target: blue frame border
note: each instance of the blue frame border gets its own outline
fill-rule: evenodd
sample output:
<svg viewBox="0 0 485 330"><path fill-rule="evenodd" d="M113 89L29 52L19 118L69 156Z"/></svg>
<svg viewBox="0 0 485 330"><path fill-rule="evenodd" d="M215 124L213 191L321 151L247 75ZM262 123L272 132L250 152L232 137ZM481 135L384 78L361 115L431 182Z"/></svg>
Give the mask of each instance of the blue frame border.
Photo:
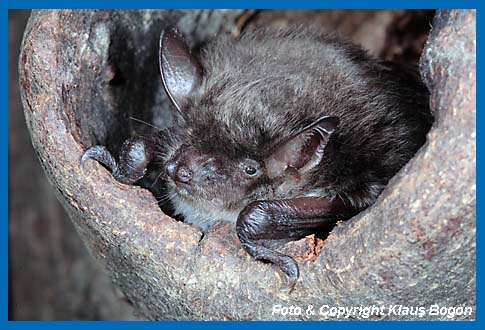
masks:
<svg viewBox="0 0 485 330"><path fill-rule="evenodd" d="M131 9L154 8L189 9L214 8L233 9L240 8L277 9L313 9L317 8L322 9L411 9L459 8L464 9L478 8L480 0L465 0L461 1L451 0L416 0L396 1L392 2L388 0L366 0L362 1L354 0L325 1L309 0L292 1L286 0L234 0L230 1L212 0L205 1L189 0L185 0L170 2L165 2L150 0L144 0L127 2L123 3L119 1L107 0L98 1L88 0L83 1L79 0L70 1L66 7L66 1L58 0L47 0L40 2L28 1L22 0L18 1L6 0L2 7L13 9L36 9L69 8L79 9L84 8L110 8Z"/></svg>

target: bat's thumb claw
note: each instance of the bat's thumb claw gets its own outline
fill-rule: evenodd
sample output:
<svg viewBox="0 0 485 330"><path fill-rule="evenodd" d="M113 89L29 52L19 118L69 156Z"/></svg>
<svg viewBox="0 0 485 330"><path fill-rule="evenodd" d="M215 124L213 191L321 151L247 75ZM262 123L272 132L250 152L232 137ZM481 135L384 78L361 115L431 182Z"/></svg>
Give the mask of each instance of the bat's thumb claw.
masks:
<svg viewBox="0 0 485 330"><path fill-rule="evenodd" d="M92 159L97 161L106 166L113 173L117 171L117 163L116 161L106 147L101 145L96 145L87 149L82 156L80 160L81 166L83 170L88 159Z"/></svg>
<svg viewBox="0 0 485 330"><path fill-rule="evenodd" d="M294 259L288 256L284 256L278 264L278 265L283 272L288 275L288 292L291 293L294 288L299 277L299 268L297 264Z"/></svg>

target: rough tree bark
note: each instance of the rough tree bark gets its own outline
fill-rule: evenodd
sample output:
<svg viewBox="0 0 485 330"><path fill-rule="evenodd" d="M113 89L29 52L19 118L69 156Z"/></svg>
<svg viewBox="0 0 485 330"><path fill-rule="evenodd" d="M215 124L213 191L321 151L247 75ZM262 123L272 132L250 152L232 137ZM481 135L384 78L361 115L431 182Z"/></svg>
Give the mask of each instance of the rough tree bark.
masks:
<svg viewBox="0 0 485 330"><path fill-rule="evenodd" d="M20 80L24 110L34 146L45 171L76 227L95 256L106 266L113 278L142 314L153 319L321 319L317 309L322 305L339 306L401 305L410 307L423 306L475 306L475 48L475 11L444 11L438 13L421 64L422 71L432 94L432 105L436 118L426 144L393 180L374 206L351 220L338 225L327 239L317 259L300 262L301 278L293 292L284 291L286 279L274 266L255 261L242 250L231 226L218 226L204 236L195 228L173 220L161 212L153 195L143 188L120 184L99 164L90 162L81 170L79 160L85 148L95 143L103 143L116 148L124 138L141 130L129 120L129 115L161 126L171 119L163 112L165 101L158 76L156 53L158 35L162 27L186 20L197 23L190 34L192 42L206 38L203 16L187 11L151 11L131 12L93 11L38 11L32 15L25 34L20 61ZM273 305L314 307L315 316L273 314ZM420 316L385 314L371 318L416 319ZM214 17L240 14L231 12L213 12ZM305 238L293 245L304 247L312 242ZM447 317L425 314L423 318L443 318ZM475 318L474 313L456 318Z"/></svg>
<svg viewBox="0 0 485 330"><path fill-rule="evenodd" d="M8 115L9 135L9 151L8 155L9 169L9 200L9 320L127 320L138 319L133 308L126 300L118 288L114 286L104 269L87 250L60 203L54 195L52 186L47 180L34 152L25 121L20 98L18 68L18 61L23 33L30 14L30 10L9 10L9 111Z"/></svg>

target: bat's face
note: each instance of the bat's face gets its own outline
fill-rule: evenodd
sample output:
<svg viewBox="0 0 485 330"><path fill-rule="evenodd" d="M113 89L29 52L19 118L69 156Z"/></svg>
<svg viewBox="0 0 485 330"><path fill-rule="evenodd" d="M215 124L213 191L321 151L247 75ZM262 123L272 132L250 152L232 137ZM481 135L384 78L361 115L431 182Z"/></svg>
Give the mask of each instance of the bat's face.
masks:
<svg viewBox="0 0 485 330"><path fill-rule="evenodd" d="M182 37L173 29L163 33L161 39L160 62L162 77L166 91L178 111L180 125L169 134L166 144L166 154L162 155L170 198L176 212L184 217L185 221L204 227L216 221L235 222L240 211L253 200L281 199L297 196L306 188L306 178L321 161L330 136L338 124L337 117L324 116L299 127L292 127L291 132L276 139L267 139L271 128L267 121L252 117L253 112L234 110L237 106L218 103L213 90L207 91L207 83L202 74L204 70L196 59L192 57ZM248 86L243 82L239 87L235 81L231 86L230 95ZM223 94L225 87L218 87L217 92Z"/></svg>
<svg viewBox="0 0 485 330"><path fill-rule="evenodd" d="M187 222L192 222L191 217L197 217L196 222L206 219L207 223L215 220L234 221L242 208L250 202L271 195L271 186L263 163L247 157L232 158L220 153L214 152L207 153L193 146L183 145L175 151L165 164L165 171L171 200L177 213L185 217Z"/></svg>

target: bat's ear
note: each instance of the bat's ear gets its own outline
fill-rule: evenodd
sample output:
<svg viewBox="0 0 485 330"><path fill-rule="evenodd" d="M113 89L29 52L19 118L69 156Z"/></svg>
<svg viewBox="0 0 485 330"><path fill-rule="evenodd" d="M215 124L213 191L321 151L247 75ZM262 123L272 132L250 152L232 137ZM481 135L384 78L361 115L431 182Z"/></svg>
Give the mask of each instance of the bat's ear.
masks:
<svg viewBox="0 0 485 330"><path fill-rule="evenodd" d="M201 67L197 59L191 53L181 33L176 28L168 28L161 32L160 41L159 60L161 75L164 87L171 100L180 112L186 105L189 98L196 87L200 85L202 73Z"/></svg>
<svg viewBox="0 0 485 330"><path fill-rule="evenodd" d="M300 130L276 148L275 152L266 159L265 163L269 177L273 178L285 176L290 171L292 172L297 171L300 175L309 171L319 164L323 157L325 148L331 136L337 128L339 121L338 117L328 116L320 118L316 121Z"/></svg>

